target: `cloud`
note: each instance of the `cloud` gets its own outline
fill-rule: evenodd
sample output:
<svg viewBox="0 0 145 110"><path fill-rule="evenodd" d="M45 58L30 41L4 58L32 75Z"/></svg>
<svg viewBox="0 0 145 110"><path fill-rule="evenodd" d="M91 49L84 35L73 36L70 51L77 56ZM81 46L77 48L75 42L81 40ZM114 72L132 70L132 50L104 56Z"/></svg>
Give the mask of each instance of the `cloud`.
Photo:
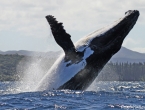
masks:
<svg viewBox="0 0 145 110"><path fill-rule="evenodd" d="M124 40L123 45L123 46L135 51L142 52L140 53L145 53L145 49L143 45L144 43L145 42L141 39L135 39L128 37Z"/></svg>
<svg viewBox="0 0 145 110"><path fill-rule="evenodd" d="M138 23L137 21L138 28L144 28L145 22L144 23L145 17L144 12L145 14L145 1L143 0L89 0L1 0L0 3L0 12L1 10L0 19L0 35L10 35L14 40L15 38L14 36L19 36L21 38L25 37L27 38L40 40L41 39L45 40L44 39L48 40L48 37L52 37L51 33L49 28L50 28L45 18L45 16L50 14L55 16L59 22L63 22L66 32L70 33L73 37L71 38L76 41L77 40L84 35L89 33L95 30L103 27L113 22L119 18L123 16L126 11L132 9L137 9L140 11L141 15L139 18ZM142 43L143 44L143 39L142 37L142 41L136 40L135 37L129 36L129 40L125 40L124 46L131 48L129 49L138 48L143 48L143 45L139 45ZM51 44L52 41L50 40L51 48L53 44ZM143 35L144 31L140 36ZM138 26L142 25L142 27ZM8 34L4 34L4 32L6 33ZM16 40L18 40L18 37L17 38ZM137 29L140 30L142 29Z"/></svg>
<svg viewBox="0 0 145 110"><path fill-rule="evenodd" d="M131 48L136 46L140 43L138 42L133 39L129 37L125 39L123 43L123 46L130 48Z"/></svg>
<svg viewBox="0 0 145 110"><path fill-rule="evenodd" d="M82 32L86 34L103 27L113 22L119 18L123 16L126 11L132 9L137 9L140 11L141 15L139 18L138 23L140 25L145 25L145 15L142 13L145 13L145 1L143 0L107 0L109 1L103 0L54 0L21 0L10 0L12 1L5 0L1 0L0 3L0 8L1 12L0 19L0 32L6 31L5 32L9 33L9 31L13 31L16 33L21 33L26 36L29 37L40 37L46 38L50 37L51 33L49 27L49 26L45 18L45 16L50 14L55 16L56 17L58 21L63 22L66 32L70 33L77 36L82 35ZM77 40L80 37L76 37Z"/></svg>
<svg viewBox="0 0 145 110"><path fill-rule="evenodd" d="M3 29L7 30L12 28L16 30L16 31L20 31L28 34L33 35L33 32L36 37L42 35L47 36L45 35L49 33L48 30L48 26L46 25L46 21L44 17L48 14L52 14L55 15L58 20L64 22L66 29L70 30L71 31L88 31L93 30L100 27L112 22L123 15L126 10L130 9L139 8L141 12L142 11L145 11L144 4L145 6L145 1L141 0L138 1L134 0L127 0L129 1L123 0L122 1L116 0L111 0L107 1L103 0L83 0L85 1L77 0L73 1L67 0L55 0L57 1L51 0L30 0L20 0L22 1L16 0L12 0L10 1L6 0L4 1L0 1L0 10L4 10L3 11L0 17L0 21L1 25L0 30L4 30ZM142 16L141 20L142 22L145 18L144 16Z"/></svg>
<svg viewBox="0 0 145 110"><path fill-rule="evenodd" d="M139 48L132 48L132 50L137 51L143 53L145 53L145 48L137 47Z"/></svg>

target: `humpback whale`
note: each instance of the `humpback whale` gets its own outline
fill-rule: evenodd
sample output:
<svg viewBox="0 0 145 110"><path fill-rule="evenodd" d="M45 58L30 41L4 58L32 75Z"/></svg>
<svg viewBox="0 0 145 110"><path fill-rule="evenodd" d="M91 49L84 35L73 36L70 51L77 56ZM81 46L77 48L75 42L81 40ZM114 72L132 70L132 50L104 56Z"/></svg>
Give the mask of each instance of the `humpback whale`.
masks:
<svg viewBox="0 0 145 110"><path fill-rule="evenodd" d="M50 15L46 16L46 18L50 26L53 35L55 40L60 47L64 50L64 54L61 55L48 72L42 79L38 85L37 90L41 91L45 90L62 89L81 90L85 90L95 79L98 75L99 73L112 56L119 51L123 42L123 41L135 24L139 16L139 11L135 10L130 10L125 13L125 16L116 21L112 24L98 30L90 34L83 38L82 38L74 44L73 43L71 39L71 37L64 29L62 23L58 22L54 16Z"/></svg>

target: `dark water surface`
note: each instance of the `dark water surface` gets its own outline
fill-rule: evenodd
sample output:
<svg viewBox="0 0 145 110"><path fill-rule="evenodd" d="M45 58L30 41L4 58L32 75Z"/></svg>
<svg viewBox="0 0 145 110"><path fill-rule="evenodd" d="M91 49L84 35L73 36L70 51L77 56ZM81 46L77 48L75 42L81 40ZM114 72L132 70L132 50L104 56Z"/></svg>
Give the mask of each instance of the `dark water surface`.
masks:
<svg viewBox="0 0 145 110"><path fill-rule="evenodd" d="M17 84L15 83L21 83L19 82L0 82L0 110L24 110L22 109L31 110L41 110L45 109L48 110L52 109L59 110L63 109L70 110L83 110L87 109L92 110L139 110L145 110L145 82L97 82L90 87L87 91L83 91L63 90L46 91L40 92L23 92L20 88L16 86Z"/></svg>

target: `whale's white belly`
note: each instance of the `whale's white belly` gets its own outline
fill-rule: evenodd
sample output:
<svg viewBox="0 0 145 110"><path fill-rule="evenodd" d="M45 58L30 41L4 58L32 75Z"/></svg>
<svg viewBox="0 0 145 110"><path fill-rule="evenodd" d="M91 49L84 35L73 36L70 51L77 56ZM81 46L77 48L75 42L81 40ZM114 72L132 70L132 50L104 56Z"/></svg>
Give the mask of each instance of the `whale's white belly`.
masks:
<svg viewBox="0 0 145 110"><path fill-rule="evenodd" d="M89 47L85 48L84 56L80 62L78 62L70 64L71 63L71 61L65 62L64 58L65 56L63 53L59 58L54 64L48 72L42 79L39 84L37 88L37 90L41 91L42 90L51 90L59 88L59 87L68 81L73 77L80 71L85 68L86 64L87 64L86 62L86 58L88 58L92 53L93 55L93 51L92 51ZM69 63L70 65L68 66Z"/></svg>

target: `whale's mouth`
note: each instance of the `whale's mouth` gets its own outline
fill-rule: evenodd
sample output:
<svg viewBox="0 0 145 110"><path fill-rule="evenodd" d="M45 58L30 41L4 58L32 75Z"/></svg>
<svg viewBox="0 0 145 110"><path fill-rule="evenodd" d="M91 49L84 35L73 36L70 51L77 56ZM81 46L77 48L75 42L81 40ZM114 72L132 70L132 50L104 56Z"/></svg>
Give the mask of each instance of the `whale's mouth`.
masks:
<svg viewBox="0 0 145 110"><path fill-rule="evenodd" d="M139 16L139 11L137 10L127 10L129 11L125 12L125 15L128 16L135 14L137 16Z"/></svg>
<svg viewBox="0 0 145 110"><path fill-rule="evenodd" d="M122 45L123 41L128 34L135 24L139 16L139 11L135 10L130 10L126 12L125 13L125 17L114 27L114 31L116 28L117 34L117 35L112 36L115 37L110 39L110 42L107 43L106 47L109 48L107 47L112 48L108 50L111 50L113 53L114 54L119 51Z"/></svg>
<svg viewBox="0 0 145 110"><path fill-rule="evenodd" d="M105 44L105 41L108 41L108 43L118 39L119 40L123 40L128 34L135 24L137 20L139 15L139 11L135 10L131 11L133 10L128 10L130 11L125 12L125 16L122 18L121 19L116 25L117 26L115 26L109 31L114 31L112 32L113 34L113 35L108 36L107 35L103 38L101 40L103 39L103 41Z"/></svg>

